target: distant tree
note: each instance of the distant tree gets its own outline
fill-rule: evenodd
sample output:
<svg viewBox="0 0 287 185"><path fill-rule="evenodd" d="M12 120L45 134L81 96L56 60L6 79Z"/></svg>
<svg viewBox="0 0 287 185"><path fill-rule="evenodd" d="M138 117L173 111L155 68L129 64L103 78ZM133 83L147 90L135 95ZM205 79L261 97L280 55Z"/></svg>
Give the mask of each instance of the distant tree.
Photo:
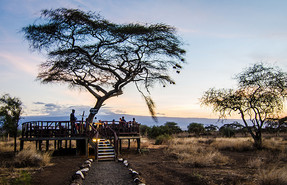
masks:
<svg viewBox="0 0 287 185"><path fill-rule="evenodd" d="M0 99L0 109L1 125L1 130L13 136L14 138L14 152L16 152L17 146L17 137L19 122L22 111L22 102L17 98L16 97L12 98L9 94L4 94Z"/></svg>
<svg viewBox="0 0 287 185"><path fill-rule="evenodd" d="M170 129L169 134L174 134L182 132L181 128L179 127L177 123L173 122L166 122L164 126L168 127L169 131Z"/></svg>
<svg viewBox="0 0 287 185"><path fill-rule="evenodd" d="M212 132L218 130L218 126L211 124L206 126L205 125L205 130L208 132Z"/></svg>
<svg viewBox="0 0 287 185"><path fill-rule="evenodd" d="M257 148L262 148L262 127L269 118L275 117L282 111L284 102L287 94L287 73L283 72L277 67L268 67L261 63L258 63L248 68L235 77L238 81L238 85L237 89L221 89L217 90L213 88L205 92L201 99L202 104L212 106L214 111L219 113L221 117L225 117L234 112L239 113L246 129L247 129L254 141L254 146ZM248 117L252 126L250 127L247 121Z"/></svg>
<svg viewBox="0 0 287 185"><path fill-rule="evenodd" d="M187 128L188 128L188 132L190 133L194 133L198 136L203 133L205 132L205 128L203 124L197 123L190 123Z"/></svg>
<svg viewBox="0 0 287 185"><path fill-rule="evenodd" d="M98 14L90 12L86 12L76 9L71 9L62 8L53 10L43 10L40 24L35 24L27 26L22 29L25 34L25 37L30 43L31 48L40 51L46 50L48 60L42 64L37 78L44 83L61 82L69 84L72 87L84 88L94 96L96 100L94 108L98 111L105 101L110 98L123 94L123 90L128 84L133 83L144 98L151 114L155 119L155 105L149 94L149 90L155 83L159 83L164 86L175 83L168 74L172 68L179 74L184 58L185 50L181 48L182 42L175 33L175 28L164 24L115 24L103 18ZM88 118L91 121L97 112L91 113Z"/></svg>
<svg viewBox="0 0 287 185"><path fill-rule="evenodd" d="M227 137L231 137L235 136L236 133L244 131L242 129L244 126L239 123L236 121L234 122L229 124L225 124L221 127L220 128L219 130L221 134L222 132L222 134Z"/></svg>
<svg viewBox="0 0 287 185"><path fill-rule="evenodd" d="M279 132L286 132L287 128L287 117L282 117L284 118L272 118L267 120L265 124L265 128L268 132L275 133L277 134L275 135L279 135Z"/></svg>

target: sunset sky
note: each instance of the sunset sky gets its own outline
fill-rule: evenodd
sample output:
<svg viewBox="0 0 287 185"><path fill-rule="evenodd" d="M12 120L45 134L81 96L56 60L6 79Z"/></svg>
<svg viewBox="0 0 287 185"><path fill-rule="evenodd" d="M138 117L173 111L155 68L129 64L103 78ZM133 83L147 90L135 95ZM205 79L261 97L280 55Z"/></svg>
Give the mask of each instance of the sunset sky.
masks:
<svg viewBox="0 0 287 185"><path fill-rule="evenodd" d="M0 95L6 93L20 98L24 105L24 115L64 115L69 113L72 107L78 112L87 111L95 104L95 100L88 92L71 89L62 84L43 84L35 80L38 72L38 65L45 60L45 55L31 50L20 29L32 23L40 16L41 9L70 8L78 8L82 10L98 12L105 18L115 23L164 23L176 27L178 34L185 43L184 48L187 52L186 57L187 62L180 74L170 73L177 85L165 87L155 86L150 93L156 104L158 116L181 117L193 117L216 118L218 114L212 113L210 108L201 106L199 100L205 91L212 87L221 88L234 88L237 82L232 78L246 67L258 62L264 62L278 66L287 72L287 0L281 0L196 0L68 0L0 0ZM124 95L107 100L100 114L108 114L112 113L142 115L150 115L143 99L132 83L124 89Z"/></svg>

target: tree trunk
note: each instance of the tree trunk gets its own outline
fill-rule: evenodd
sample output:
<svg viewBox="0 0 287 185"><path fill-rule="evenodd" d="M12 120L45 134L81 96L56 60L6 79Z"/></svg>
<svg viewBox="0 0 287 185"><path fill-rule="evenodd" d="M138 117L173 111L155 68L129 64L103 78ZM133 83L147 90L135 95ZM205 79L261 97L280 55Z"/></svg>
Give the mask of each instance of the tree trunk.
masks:
<svg viewBox="0 0 287 185"><path fill-rule="evenodd" d="M17 134L15 134L14 137L14 152L18 151L17 150Z"/></svg>
<svg viewBox="0 0 287 185"><path fill-rule="evenodd" d="M258 149L262 149L262 137L258 136L256 136L252 139L254 139L254 147Z"/></svg>

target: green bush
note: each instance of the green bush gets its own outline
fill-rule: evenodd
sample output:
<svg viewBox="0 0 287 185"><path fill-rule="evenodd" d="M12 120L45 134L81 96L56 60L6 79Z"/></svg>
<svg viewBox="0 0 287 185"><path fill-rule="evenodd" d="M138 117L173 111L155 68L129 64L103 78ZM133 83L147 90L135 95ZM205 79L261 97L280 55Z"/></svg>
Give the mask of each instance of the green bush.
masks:
<svg viewBox="0 0 287 185"><path fill-rule="evenodd" d="M150 131L151 128L149 126L145 125L140 125L140 134L143 136L147 136Z"/></svg>
<svg viewBox="0 0 287 185"><path fill-rule="evenodd" d="M235 136L235 130L229 127L221 127L220 130L219 130L222 135L226 137L231 137Z"/></svg>
<svg viewBox="0 0 287 185"><path fill-rule="evenodd" d="M166 134L162 135L160 135L156 137L155 145L156 143L156 145L160 145L166 143L168 143L166 142L172 138L170 135Z"/></svg>
<svg viewBox="0 0 287 185"><path fill-rule="evenodd" d="M199 136L201 134L205 132L205 128L203 124L197 123L190 123L188 126L188 132L190 133L194 133Z"/></svg>
<svg viewBox="0 0 287 185"><path fill-rule="evenodd" d="M31 176L28 172L24 171L21 171L20 174L20 176L13 181L12 184L13 185L30 185L31 183Z"/></svg>

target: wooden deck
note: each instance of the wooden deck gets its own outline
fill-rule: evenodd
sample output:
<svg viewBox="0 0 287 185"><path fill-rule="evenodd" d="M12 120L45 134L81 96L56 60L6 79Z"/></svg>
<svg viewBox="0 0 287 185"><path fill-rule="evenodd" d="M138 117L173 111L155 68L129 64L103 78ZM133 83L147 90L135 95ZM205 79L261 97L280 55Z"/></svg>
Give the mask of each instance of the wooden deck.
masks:
<svg viewBox="0 0 287 185"><path fill-rule="evenodd" d="M46 141L46 150L49 150L49 141L52 140L55 142L54 146L62 147L62 141L65 141L67 148L69 140L71 146L71 141L76 139L77 145L77 149L79 146L84 153L87 153L88 149L88 142L92 145L93 139L105 138L113 141L114 144L117 151L120 152L121 148L121 144L122 140L127 139L130 143L130 139L136 139L138 144L138 150L140 147L140 139L139 128L140 124L134 124L123 122L107 121L103 121L99 123L87 124L86 122L80 121L73 122L67 121L33 121L29 122L22 123L22 136L20 139L20 150L24 149L24 141L36 141L36 148L39 147L39 150L41 150L42 141Z"/></svg>

